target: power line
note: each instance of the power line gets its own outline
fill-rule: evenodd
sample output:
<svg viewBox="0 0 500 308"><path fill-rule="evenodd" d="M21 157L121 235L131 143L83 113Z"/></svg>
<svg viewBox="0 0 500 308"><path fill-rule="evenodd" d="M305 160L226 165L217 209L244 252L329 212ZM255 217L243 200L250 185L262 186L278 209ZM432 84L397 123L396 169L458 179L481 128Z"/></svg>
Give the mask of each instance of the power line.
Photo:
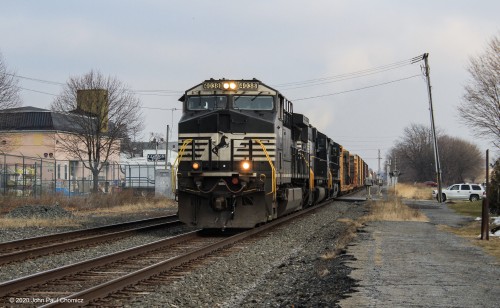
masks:
<svg viewBox="0 0 500 308"><path fill-rule="evenodd" d="M58 95L46 92L36 90L20 87L19 87L20 89L28 91L35 92L39 93L53 96L57 96Z"/></svg>
<svg viewBox="0 0 500 308"><path fill-rule="evenodd" d="M413 58L384 65L373 68L365 69L349 73L346 73L333 76L313 79L295 82L291 82L287 83L272 85L278 87L284 87L300 85L321 82L329 80L343 79L346 78L351 79L351 77L356 76L362 77L367 74L371 74L379 72L383 72L389 70L402 67L404 66L411 65L416 63L422 59L422 55Z"/></svg>
<svg viewBox="0 0 500 308"><path fill-rule="evenodd" d="M35 78L18 75L14 74L6 73L6 75L8 75L19 78L28 80L35 81L48 84L57 85L64 85L66 84L58 82L46 80Z"/></svg>
<svg viewBox="0 0 500 308"><path fill-rule="evenodd" d="M291 99L291 101L296 101L305 100L323 97L330 96L347 93L356 91L363 90L376 87L393 83L413 78L421 76L419 75L414 75L412 76L411 76L386 82L373 85L354 89L339 92L321 95L301 98Z"/></svg>
<svg viewBox="0 0 500 308"><path fill-rule="evenodd" d="M368 73L360 75L342 78L337 79L323 82L314 83L310 84L300 85L292 87L285 87L281 89L283 91L295 89L303 88L321 85L327 84L344 81L359 78L376 74L395 69L396 68L390 68L392 69L388 69L375 72Z"/></svg>
<svg viewBox="0 0 500 308"><path fill-rule="evenodd" d="M422 59L422 55L413 58L388 64L376 67L338 75L301 81L272 85L275 87L283 87L283 90L287 90L312 86L320 85L352 79L358 78L383 72L399 68L417 63ZM130 92L138 95L168 97L182 95L183 91L163 89L154 89L152 90L143 89L139 90L130 90ZM349 90L335 93L296 99L294 101L303 100L335 95L345 93L366 89L412 78L419 75L409 77L391 81L385 83ZM8 75L23 79L29 80L52 85L56 85L63 86L67 84L54 81L8 73ZM26 88L20 88L24 90L55 96L55 94L50 93Z"/></svg>

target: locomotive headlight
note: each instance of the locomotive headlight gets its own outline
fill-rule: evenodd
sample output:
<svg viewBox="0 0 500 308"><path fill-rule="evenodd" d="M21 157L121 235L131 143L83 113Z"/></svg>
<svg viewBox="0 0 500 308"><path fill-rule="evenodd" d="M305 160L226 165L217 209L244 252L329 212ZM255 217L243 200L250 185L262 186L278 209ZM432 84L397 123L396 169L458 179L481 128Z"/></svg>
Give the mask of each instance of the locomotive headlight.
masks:
<svg viewBox="0 0 500 308"><path fill-rule="evenodd" d="M234 90L238 87L237 86L235 82L224 82L223 84L223 88L226 90Z"/></svg>

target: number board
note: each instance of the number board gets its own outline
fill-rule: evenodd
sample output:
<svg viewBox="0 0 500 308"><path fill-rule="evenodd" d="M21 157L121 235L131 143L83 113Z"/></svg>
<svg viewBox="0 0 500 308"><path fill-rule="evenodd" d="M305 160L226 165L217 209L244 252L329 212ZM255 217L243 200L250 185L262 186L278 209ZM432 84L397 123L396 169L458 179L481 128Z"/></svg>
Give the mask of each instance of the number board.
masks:
<svg viewBox="0 0 500 308"><path fill-rule="evenodd" d="M210 90L221 90L223 89L222 84L221 82L204 82L203 85L203 89Z"/></svg>
<svg viewBox="0 0 500 308"><path fill-rule="evenodd" d="M258 90L259 83L257 82L239 82L238 84L238 88L242 90Z"/></svg>
<svg viewBox="0 0 500 308"><path fill-rule="evenodd" d="M242 90L258 90L259 83L257 82L248 82L243 81L239 82L234 82L237 86L237 88L235 89ZM203 89L206 90L225 90L223 86L224 82L220 81L215 82L209 81L211 82L204 82L203 85Z"/></svg>

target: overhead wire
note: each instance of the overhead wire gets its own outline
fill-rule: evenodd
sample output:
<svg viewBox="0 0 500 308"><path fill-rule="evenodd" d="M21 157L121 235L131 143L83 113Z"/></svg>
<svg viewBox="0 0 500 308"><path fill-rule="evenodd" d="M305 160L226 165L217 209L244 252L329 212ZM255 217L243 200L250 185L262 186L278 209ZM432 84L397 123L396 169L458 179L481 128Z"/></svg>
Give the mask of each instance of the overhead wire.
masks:
<svg viewBox="0 0 500 308"><path fill-rule="evenodd" d="M275 87L281 87L285 90L321 85L336 82L363 77L384 72L417 63L422 60L423 54L410 59L399 61L384 65L348 73L332 76L299 81L272 85ZM293 101L305 100L335 95L363 90L409 79L416 77L421 75L414 75L411 76L386 82L353 89L332 93L308 97L296 98ZM131 90L129 91L138 95L168 97L182 95L183 91L160 89L146 90L148 89L142 89L138 90ZM54 85L65 85L65 83L18 75L9 73L8 75L23 79ZM19 89L54 96L58 95L46 92L22 87Z"/></svg>
<svg viewBox="0 0 500 308"><path fill-rule="evenodd" d="M410 59L400 61L376 67L357 71L349 73L346 73L328 77L317 78L308 80L277 84L272 85L278 87L301 86L302 85L321 82L332 80L344 79L346 78L350 79L381 72L398 68L417 63L419 61L422 59L423 55L418 56Z"/></svg>
<svg viewBox="0 0 500 308"><path fill-rule="evenodd" d="M291 99L291 101L296 101L305 100L324 97L342 94L352 92L363 90L376 87L385 85L410 79L413 78L421 76L419 75L414 75L410 76L386 82L368 86L338 92L320 95L308 97L306 97Z"/></svg>

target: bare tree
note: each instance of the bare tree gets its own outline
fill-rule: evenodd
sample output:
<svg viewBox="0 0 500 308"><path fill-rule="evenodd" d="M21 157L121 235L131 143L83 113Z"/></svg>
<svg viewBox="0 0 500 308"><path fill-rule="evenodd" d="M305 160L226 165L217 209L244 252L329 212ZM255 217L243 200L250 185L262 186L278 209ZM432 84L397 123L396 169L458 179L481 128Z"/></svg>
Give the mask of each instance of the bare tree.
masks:
<svg viewBox="0 0 500 308"><path fill-rule="evenodd" d="M7 68L1 53L0 54L0 113L5 109L21 106L21 100L19 94L18 79L15 78L15 74L7 69ZM0 124L0 152L8 152L16 147L17 141L9 130L13 128L6 124L6 121L2 120ZM4 114L4 116L9 116L8 114Z"/></svg>
<svg viewBox="0 0 500 308"><path fill-rule="evenodd" d="M466 125L473 129L474 134L480 138L486 138L492 140L494 146L500 149L500 103L499 99L500 91L500 36L493 37L484 53L476 57L471 57L468 67L468 71L471 77L469 82L465 87L465 92L462 103L459 107L459 115L464 120Z"/></svg>
<svg viewBox="0 0 500 308"><path fill-rule="evenodd" d="M493 165L493 169L491 175L491 181L488 187L487 196L489 201L490 209L492 213L500 214L500 159L497 159Z"/></svg>
<svg viewBox="0 0 500 308"><path fill-rule="evenodd" d="M397 168L401 171L400 181L416 181L420 182L433 180L435 175L434 160L432 145L432 135L429 128L420 124L411 124L410 126L405 128L403 136L396 144L396 145L391 151L390 157L393 165L397 159Z"/></svg>
<svg viewBox="0 0 500 308"><path fill-rule="evenodd" d="M134 133L142 129L142 118L140 101L124 84L114 77L105 77L100 73L93 70L82 76L70 78L64 87L62 93L56 97L51 106L51 110L67 113L71 118L74 129L72 135L57 139L59 148L70 156L82 161L84 167L90 170L93 176L93 191L98 192L98 175L113 156L118 157L120 150L121 139L128 138Z"/></svg>
<svg viewBox="0 0 500 308"><path fill-rule="evenodd" d="M455 183L461 183L468 180L475 182L477 177L482 174L483 168L483 156L478 146L473 144L468 141L459 138L443 135L438 140L440 152L442 169L442 174L443 182L450 184Z"/></svg>
<svg viewBox="0 0 500 308"><path fill-rule="evenodd" d="M18 81L15 77L15 73L8 71L6 66L1 53L0 54L0 110L10 108L16 107L21 105L21 101L19 96L19 92Z"/></svg>
<svg viewBox="0 0 500 308"><path fill-rule="evenodd" d="M403 182L422 182L431 180L435 180L435 163L433 149L432 133L430 128L419 124L412 124L404 129L404 134L391 150L388 159L391 159L392 164L391 168L392 170L397 159L397 168L401 173L399 180ZM442 176L443 182L450 184L464 181L467 179L474 181L480 173L482 169L482 154L477 146L467 141L457 138L448 136L438 130L438 142L440 150L440 158L442 169Z"/></svg>

